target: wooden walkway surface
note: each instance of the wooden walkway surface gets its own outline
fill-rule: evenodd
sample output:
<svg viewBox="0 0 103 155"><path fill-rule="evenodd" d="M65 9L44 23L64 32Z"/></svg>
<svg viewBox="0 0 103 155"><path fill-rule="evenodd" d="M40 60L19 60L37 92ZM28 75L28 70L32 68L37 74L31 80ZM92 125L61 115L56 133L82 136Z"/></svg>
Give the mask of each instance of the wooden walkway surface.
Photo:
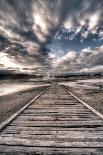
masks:
<svg viewBox="0 0 103 155"><path fill-rule="evenodd" d="M15 117L15 119L5 126L5 128L1 130L0 137L0 155L32 155L37 154L46 155L51 154L55 155L59 154L64 155L62 154L71 155L103 155L103 120L91 110L85 106L70 94L57 84L53 84L49 89L42 94L35 100L21 111L18 116Z"/></svg>

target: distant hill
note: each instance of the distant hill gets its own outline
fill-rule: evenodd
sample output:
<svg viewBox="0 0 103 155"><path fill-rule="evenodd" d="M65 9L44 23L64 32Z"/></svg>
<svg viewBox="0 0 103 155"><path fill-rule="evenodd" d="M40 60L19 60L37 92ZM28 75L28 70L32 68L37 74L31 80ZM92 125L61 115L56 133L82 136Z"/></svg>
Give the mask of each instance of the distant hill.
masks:
<svg viewBox="0 0 103 155"><path fill-rule="evenodd" d="M0 72L0 80L7 79L23 79L36 78L42 78L42 76L35 75L31 74L33 75L29 74L19 73L14 73L6 72L8 73L4 72Z"/></svg>
<svg viewBox="0 0 103 155"><path fill-rule="evenodd" d="M103 72L76 72L74 73L67 73L56 75L54 76L57 78L61 78L74 77L103 77Z"/></svg>

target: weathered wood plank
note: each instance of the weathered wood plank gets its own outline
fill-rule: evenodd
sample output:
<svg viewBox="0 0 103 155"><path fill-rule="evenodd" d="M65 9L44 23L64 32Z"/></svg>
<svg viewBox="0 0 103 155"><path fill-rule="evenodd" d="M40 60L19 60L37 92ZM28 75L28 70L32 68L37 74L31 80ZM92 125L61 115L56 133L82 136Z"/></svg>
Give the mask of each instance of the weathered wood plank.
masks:
<svg viewBox="0 0 103 155"><path fill-rule="evenodd" d="M52 106L52 107L65 108L80 108L88 109L86 107L84 108L84 106L83 105L79 105L65 104L60 104L62 105L58 104L44 104L40 103L42 104L34 104L28 107L30 108L34 108L38 107L36 108L48 107Z"/></svg>
<svg viewBox="0 0 103 155"><path fill-rule="evenodd" d="M36 113L34 112L39 113L44 112L48 113L53 112L59 113L62 112L67 113L65 112L70 113L92 113L87 109L64 109L60 108L62 109L56 108L43 108L39 109L41 108L37 108L31 109L33 108L29 109L29 108L25 110L24 113L27 113L25 112L30 113Z"/></svg>
<svg viewBox="0 0 103 155"><path fill-rule="evenodd" d="M8 146L2 145L2 147L0 147L0 153L4 152L7 153L7 154L2 154L4 155L8 155L8 152L10 152L10 154L9 155L14 155L15 152L15 155L18 153L22 153L19 155L25 155L25 153L30 153L30 152L34 154L35 153L49 155L47 154L51 155L49 154L56 155L54 154L59 155L61 154L66 155L92 155L90 154L97 155L102 155L103 151L103 149L101 148L68 148L64 147L66 148L61 147L63 148L49 147L29 147L25 146L27 147L19 146Z"/></svg>
<svg viewBox="0 0 103 155"><path fill-rule="evenodd" d="M43 110L48 111L52 111L50 110L55 111L62 111L69 112L70 111L71 112L72 111L76 113L77 112L82 112L80 113L85 112L89 112L91 111L86 108L70 108L72 107L68 108L64 107L65 108L61 107L54 107L50 106L52 107L46 107L36 108L38 107L34 108L29 108L25 110L30 110L35 112L36 111L45 111Z"/></svg>
<svg viewBox="0 0 103 155"><path fill-rule="evenodd" d="M29 115L34 116L36 116L38 113L38 116L55 116L53 115L59 116L63 116L64 113L64 116L70 117L68 116L73 117L71 116L80 117L87 117L85 116L90 117L90 115L92 117L93 115L94 117L95 119L95 117L93 114L92 116L90 114L91 113L82 113L80 114L79 112L75 114L76 113L71 113L67 112L63 113L65 112L52 112L54 111L46 112L42 111L44 112L36 112L35 110L35 113L31 113L27 111L26 113L26 111L21 115L27 116L31 116Z"/></svg>
<svg viewBox="0 0 103 155"><path fill-rule="evenodd" d="M33 105L28 107L28 109L41 109L45 108L46 109L50 109L52 106L52 109L56 108L57 109L67 109L67 107L69 111L69 109L74 110L86 110L86 108L89 112L91 110L89 110L85 107L81 106L77 106L63 105L59 106L61 105L57 106L59 105L50 105L52 104L48 105L46 105L40 104L42 105L36 104L38 105Z"/></svg>
<svg viewBox="0 0 103 155"><path fill-rule="evenodd" d="M52 130L50 129L46 130L48 129L44 130L43 129L41 130L37 130L37 128L35 129L36 128L32 128L28 129L30 128L24 128L21 127L17 128L11 128L2 132L2 136L4 134L19 134L34 135L42 135L40 134L46 135L50 135L48 134L54 135L61 134L59 135L64 135L64 133L67 137L69 134L73 134L74 137L74 134L82 135L81 134L83 135L84 133L85 135L88 134L94 134L94 133L98 135L98 134L103 135L102 131L100 132L101 131L97 131L93 132L93 130L85 130L87 129L83 130L79 129L80 130L73 130L73 129L69 131L70 130Z"/></svg>
<svg viewBox="0 0 103 155"><path fill-rule="evenodd" d="M73 141L75 142L65 141L64 139L64 142L61 138L61 141L59 140L60 141L56 140L58 141L54 140L56 141L52 140L41 140L23 139L11 137L0 137L0 146L2 143L2 145L6 144L4 145L14 145L21 146L19 145L24 146L38 146L38 147L40 146L53 147L53 146L61 148L59 147L86 147L84 148L89 147L95 148L99 147L103 148L103 142L91 142L93 141L89 142L77 142Z"/></svg>
<svg viewBox="0 0 103 155"><path fill-rule="evenodd" d="M77 131L79 132L75 131L25 131L21 130L23 131L19 133L3 133L0 137L9 137L24 138L34 139L34 140L38 139L42 139L57 140L58 138L58 141L62 139L63 140L68 141L72 142L71 141L97 141L97 142L99 141L103 141L103 133L101 132L96 133L87 131Z"/></svg>
<svg viewBox="0 0 103 155"><path fill-rule="evenodd" d="M45 126L54 127L52 126L59 127L73 127L80 126L82 127L85 126L83 127L88 126L86 127L91 126L103 126L103 122L99 121L64 121L66 122L62 121L56 121L58 120L54 121L15 121L10 124L10 125L15 126L27 126L31 127L36 126L41 126L39 127Z"/></svg>
<svg viewBox="0 0 103 155"><path fill-rule="evenodd" d="M47 115L51 114L55 115L53 114L64 115L89 115L92 113L90 112L84 112L80 113L82 112L76 112L76 113L73 111L68 112L70 111L67 112L63 111L64 112L57 111L53 111L52 109L49 111L44 111L46 110L40 111L35 111L35 112L31 110L26 110L22 113L25 114L47 114L45 115L49 114Z"/></svg>
<svg viewBox="0 0 103 155"><path fill-rule="evenodd" d="M50 116L20 116L15 120L20 121L18 120L27 121L25 120L30 121L42 120L47 121L52 120L52 121L56 119L60 120L61 121L66 121L64 120L68 121L66 120L70 121L68 120L73 121L86 121L93 120L93 117L85 117L71 116L72 117L68 116L59 116L54 115ZM98 117L95 117L95 120L98 120Z"/></svg>

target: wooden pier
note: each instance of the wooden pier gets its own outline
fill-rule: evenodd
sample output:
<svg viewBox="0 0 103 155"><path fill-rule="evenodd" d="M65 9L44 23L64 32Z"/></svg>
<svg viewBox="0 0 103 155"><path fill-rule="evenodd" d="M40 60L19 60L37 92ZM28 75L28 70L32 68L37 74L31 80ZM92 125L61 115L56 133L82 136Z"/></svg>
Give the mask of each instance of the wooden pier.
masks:
<svg viewBox="0 0 103 155"><path fill-rule="evenodd" d="M41 93L18 112L1 125L0 130L0 155L36 155L34 154L42 155L46 155L50 154L57 155L61 154L72 155L103 155L103 115L98 112L87 104L80 100L75 95L71 93L66 91L63 87L57 84L52 84L49 88Z"/></svg>

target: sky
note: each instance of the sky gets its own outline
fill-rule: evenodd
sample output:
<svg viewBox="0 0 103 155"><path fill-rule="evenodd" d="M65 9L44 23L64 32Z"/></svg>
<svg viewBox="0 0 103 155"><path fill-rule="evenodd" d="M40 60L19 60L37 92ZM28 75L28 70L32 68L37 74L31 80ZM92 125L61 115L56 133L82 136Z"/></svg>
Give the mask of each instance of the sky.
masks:
<svg viewBox="0 0 103 155"><path fill-rule="evenodd" d="M72 72L99 71L103 71L103 0L17 0L0 0L0 72L8 72L13 73L18 72L25 73L41 74L45 75L49 73L52 74Z"/></svg>

